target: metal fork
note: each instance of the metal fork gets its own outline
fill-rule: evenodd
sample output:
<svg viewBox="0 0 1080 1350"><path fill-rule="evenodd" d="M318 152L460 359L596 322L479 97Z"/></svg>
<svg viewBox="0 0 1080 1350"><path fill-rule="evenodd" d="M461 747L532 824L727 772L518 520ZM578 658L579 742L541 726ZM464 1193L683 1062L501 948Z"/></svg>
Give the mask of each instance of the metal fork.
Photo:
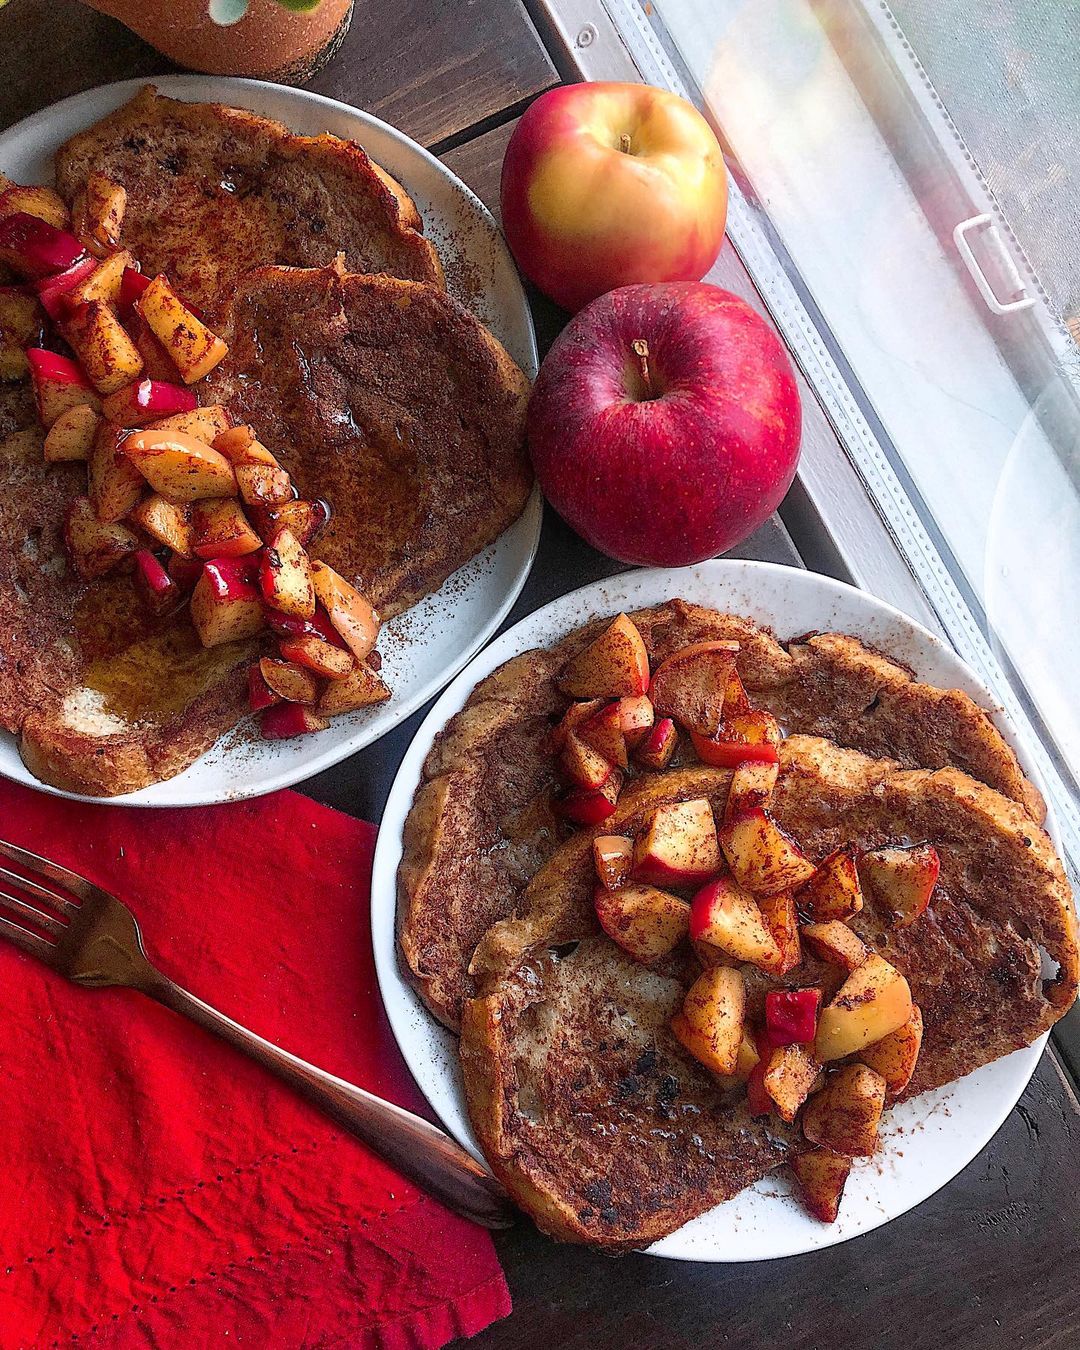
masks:
<svg viewBox="0 0 1080 1350"><path fill-rule="evenodd" d="M455 1211L489 1228L507 1228L513 1219L506 1193L496 1180L446 1134L428 1122L302 1060L239 1025L160 973L146 958L138 925L130 910L114 896L67 869L10 843L0 841L0 853L41 880L35 881L0 866L0 927L0 935L76 984L92 988L119 986L134 988L217 1035L277 1075L406 1176Z"/></svg>

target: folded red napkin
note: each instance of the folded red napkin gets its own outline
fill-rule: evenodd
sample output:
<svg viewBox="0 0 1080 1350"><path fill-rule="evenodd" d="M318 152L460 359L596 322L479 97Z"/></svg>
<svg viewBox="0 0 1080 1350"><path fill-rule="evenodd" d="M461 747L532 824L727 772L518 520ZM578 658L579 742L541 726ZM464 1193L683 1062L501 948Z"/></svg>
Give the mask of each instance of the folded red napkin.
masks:
<svg viewBox="0 0 1080 1350"><path fill-rule="evenodd" d="M0 942L0 1345L9 1350L67 1347L330 1347L431 1350L509 1313L509 1295L488 1234L432 1201L265 1072L194 1026L130 990L82 991ZM292 793L205 809L158 811L76 804L0 781L0 836L64 863L121 896L140 918L149 955L169 974L251 1028L329 1070L413 1109L423 1109L381 1011L371 952L368 900L374 829Z"/></svg>

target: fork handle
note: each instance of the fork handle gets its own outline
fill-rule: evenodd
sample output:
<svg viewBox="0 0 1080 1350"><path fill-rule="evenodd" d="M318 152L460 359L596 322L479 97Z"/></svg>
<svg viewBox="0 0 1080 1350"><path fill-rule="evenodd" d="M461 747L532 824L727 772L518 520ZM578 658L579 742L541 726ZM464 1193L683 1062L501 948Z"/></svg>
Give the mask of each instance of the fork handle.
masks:
<svg viewBox="0 0 1080 1350"><path fill-rule="evenodd" d="M488 1228L507 1228L514 1220L504 1188L475 1159L440 1129L412 1113L312 1065L255 1034L155 971L154 977L139 987L160 1003L214 1033L286 1082L402 1173L454 1211Z"/></svg>

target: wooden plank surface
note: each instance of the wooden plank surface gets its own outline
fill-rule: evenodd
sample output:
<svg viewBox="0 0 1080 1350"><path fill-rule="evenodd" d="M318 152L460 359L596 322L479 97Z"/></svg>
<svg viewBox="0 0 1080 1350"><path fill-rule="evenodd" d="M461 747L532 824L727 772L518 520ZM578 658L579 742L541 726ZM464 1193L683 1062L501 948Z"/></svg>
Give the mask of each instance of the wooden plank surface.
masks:
<svg viewBox="0 0 1080 1350"><path fill-rule="evenodd" d="M425 145L437 145L478 124L519 109L530 97L557 82L557 75L520 0L395 0L394 4L359 0L348 36L332 62L305 87L376 113ZM72 0L13 0L0 11L0 60L4 76L0 89L0 129L72 93L116 80L164 73L175 67L123 26Z"/></svg>

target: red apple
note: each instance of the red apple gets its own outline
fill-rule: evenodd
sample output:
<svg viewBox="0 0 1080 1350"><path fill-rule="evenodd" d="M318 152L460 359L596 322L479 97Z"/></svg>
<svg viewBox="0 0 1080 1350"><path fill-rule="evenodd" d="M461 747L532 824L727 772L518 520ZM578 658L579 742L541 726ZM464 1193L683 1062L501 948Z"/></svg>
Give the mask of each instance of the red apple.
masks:
<svg viewBox="0 0 1080 1350"><path fill-rule="evenodd" d="M700 280L714 263L723 241L727 204L727 178L720 147L708 123L690 103L669 92L641 85L598 82L563 86L538 97L522 116L507 147L502 168L501 207L504 233L521 268L548 296L572 311L610 289L639 281Z"/></svg>
<svg viewBox="0 0 1080 1350"><path fill-rule="evenodd" d="M800 403L792 367L778 336L750 306L730 293L706 284L673 283L621 288L593 302L569 323L548 353L533 391L528 414L529 449L541 486L554 507L591 545L627 563L680 566L695 563L734 547L761 525L781 502L795 474L801 431Z"/></svg>

